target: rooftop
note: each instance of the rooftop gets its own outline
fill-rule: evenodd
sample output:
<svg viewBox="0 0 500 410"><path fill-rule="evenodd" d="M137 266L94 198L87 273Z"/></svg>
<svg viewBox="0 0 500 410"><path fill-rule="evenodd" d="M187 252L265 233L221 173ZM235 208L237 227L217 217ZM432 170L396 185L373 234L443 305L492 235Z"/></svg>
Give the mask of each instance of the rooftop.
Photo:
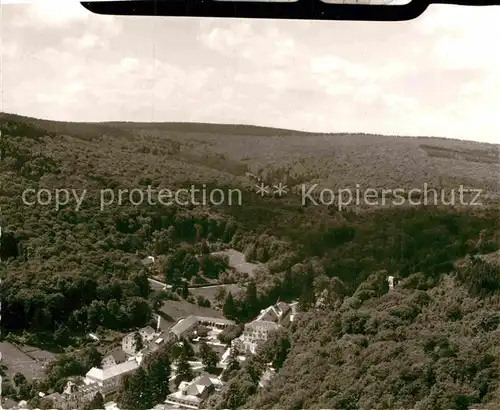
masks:
<svg viewBox="0 0 500 410"><path fill-rule="evenodd" d="M217 376L209 374L205 372L199 376L194 379L190 382L182 382L179 386L179 390L167 396L167 400L173 400L177 399L189 401L193 403L193 406L198 406L202 401L200 397L206 389L212 386L219 386L223 384L223 382L217 378Z"/></svg>
<svg viewBox="0 0 500 410"><path fill-rule="evenodd" d="M199 320L196 316L192 315L184 319L179 320L170 330L172 332L178 335L183 333L188 330L199 322Z"/></svg>
<svg viewBox="0 0 500 410"><path fill-rule="evenodd" d="M167 396L167 398L166 402L169 403L169 400L173 400L174 404L176 399L186 401L188 401L192 403L193 408L198 408L199 404L201 403L201 399L198 397L194 395L187 395L182 393L184 392L180 391L177 391Z"/></svg>
<svg viewBox="0 0 500 410"><path fill-rule="evenodd" d="M278 324L274 322L263 320L253 320L255 321L249 323L245 325L245 329L260 329L271 330L275 330L279 328Z"/></svg>
<svg viewBox="0 0 500 410"><path fill-rule="evenodd" d="M143 265L150 265L154 263L155 262L155 258L152 256L148 256L141 260Z"/></svg>
<svg viewBox="0 0 500 410"><path fill-rule="evenodd" d="M263 310L262 309L259 315L256 320L273 321L278 321L280 317L280 313L279 312L274 306L271 306L267 308Z"/></svg>
<svg viewBox="0 0 500 410"><path fill-rule="evenodd" d="M101 382L137 369L139 366L137 360L130 360L105 369L100 369L95 367L89 370L86 375L87 378L90 378Z"/></svg>
<svg viewBox="0 0 500 410"><path fill-rule="evenodd" d="M121 347L118 347L114 349L105 354L104 357L111 356L112 356L115 361L117 364L125 362L127 360L127 356Z"/></svg>
<svg viewBox="0 0 500 410"><path fill-rule="evenodd" d="M280 302L275 305L270 306L267 308L262 310L256 320L274 321L278 321L289 313L291 309L290 305L284 302Z"/></svg>
<svg viewBox="0 0 500 410"><path fill-rule="evenodd" d="M278 302L276 306L283 314L287 313L290 309L291 311L291 306L288 304L284 302Z"/></svg>
<svg viewBox="0 0 500 410"><path fill-rule="evenodd" d="M145 332L149 334L154 334L156 332L155 329L154 330L152 326L147 326L142 328L138 331L142 331Z"/></svg>

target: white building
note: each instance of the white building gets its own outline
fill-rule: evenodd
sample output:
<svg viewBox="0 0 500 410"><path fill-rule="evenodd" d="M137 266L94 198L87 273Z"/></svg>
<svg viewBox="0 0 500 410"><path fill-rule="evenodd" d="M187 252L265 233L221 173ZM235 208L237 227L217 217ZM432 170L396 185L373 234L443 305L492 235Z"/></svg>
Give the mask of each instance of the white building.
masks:
<svg viewBox="0 0 500 410"><path fill-rule="evenodd" d="M114 366L103 369L94 367L87 372L84 382L88 385L96 383L99 387L102 394L108 394L114 392L119 388L121 381L125 375L133 374L140 366L140 360L133 358L133 359Z"/></svg>
<svg viewBox="0 0 500 410"><path fill-rule="evenodd" d="M243 332L240 337L234 340L233 342L242 352L247 353L255 354L258 347L268 340L270 334L279 328L279 324L269 321L259 320L255 320L247 324L246 324Z"/></svg>
<svg viewBox="0 0 500 410"><path fill-rule="evenodd" d="M223 383L217 376L206 373L204 373L189 382L181 382L177 391L167 396L165 403L172 406L183 409L190 409L194 410L199 409L204 400L213 392L220 389L223 385Z"/></svg>
<svg viewBox="0 0 500 410"><path fill-rule="evenodd" d="M394 286L394 278L395 280L394 276L388 276L387 279L389 287L389 290L393 290Z"/></svg>
<svg viewBox="0 0 500 410"><path fill-rule="evenodd" d="M282 302L280 302L274 305L262 310L256 320L268 321L278 323L282 323L288 320L290 320L291 308L289 304Z"/></svg>
<svg viewBox="0 0 500 410"><path fill-rule="evenodd" d="M291 312L289 316L291 322L293 322L294 321L298 311L298 302L294 302L290 304Z"/></svg>
<svg viewBox="0 0 500 410"><path fill-rule="evenodd" d="M253 321L245 325L243 332L240 337L239 337L232 342L236 347L244 353L248 353L255 354L258 347L266 341L267 341L271 333L275 331L280 327L282 323L293 320L292 311L293 313L291 306L283 302L280 302L275 305L262 310L257 318Z"/></svg>
<svg viewBox="0 0 500 410"><path fill-rule="evenodd" d="M145 258L141 260L142 264L147 267L153 265L155 262L155 258L152 256L148 256Z"/></svg>

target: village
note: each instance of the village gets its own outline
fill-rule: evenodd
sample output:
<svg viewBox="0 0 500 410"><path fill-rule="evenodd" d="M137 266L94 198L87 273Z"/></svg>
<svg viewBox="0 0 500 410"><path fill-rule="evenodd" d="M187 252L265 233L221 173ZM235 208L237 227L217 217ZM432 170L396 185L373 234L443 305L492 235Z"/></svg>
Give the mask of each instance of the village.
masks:
<svg viewBox="0 0 500 410"><path fill-rule="evenodd" d="M218 353L217 368L223 371L227 366L231 351L236 348L239 353L238 360L245 361L246 357L256 353L258 347L267 340L270 334L288 321L294 321L295 304L280 302L263 310L255 320L245 325L243 333L233 341L229 347L219 341L217 336L226 328L236 324L230 320L218 318L191 316L180 320L167 332L161 331L161 317L159 316L156 330L149 326L127 335L123 338L121 348L116 349L105 356L99 368L93 368L82 378L76 378L68 383L62 394L54 393L45 397L51 400L57 409L66 410L78 409L81 404L90 401L98 391L105 399L112 398L117 391L124 376L134 373L147 355L157 350L162 344L173 340L181 344L183 340L188 340L195 345L203 340ZM156 406L156 410L179 409L198 409L205 399L224 385L221 376L205 372L201 361L190 361L190 365L197 375L190 382L182 382L176 391L167 396L164 404ZM261 387L268 383L273 373L271 366L262 377ZM106 410L119 410L114 401L106 401ZM199 328L209 329L205 337L196 336ZM137 350L137 343L144 346L141 350ZM175 365L171 377L175 379ZM140 336L140 342L137 337L137 332ZM20 407L25 403L19 403Z"/></svg>
<svg viewBox="0 0 500 410"><path fill-rule="evenodd" d="M172 363L170 377L171 393L164 398L164 402L155 406L154 410L183 409L199 409L208 398L224 386L224 373L232 359L242 363L257 352L260 346L279 328L294 320L297 314L298 302L278 302L261 310L259 314L249 322L237 324L235 321L224 318L216 309L201 308L197 311L204 314L191 314L179 317L173 323L163 319L161 310L156 316L156 326L147 326L130 332L123 337L120 344L104 354L100 366L93 367L83 376L70 377L61 393L55 392L48 394L39 391L38 395L52 404L53 408L64 410L81 409L99 394L103 397L106 410L120 410L116 402L116 397L125 376L132 375L136 372L147 357L168 344L176 344L180 346L186 343L192 346L196 355L188 361L193 375L192 379L176 384L177 368L176 364ZM229 249L230 264L233 268L248 275L257 265L245 262L243 254ZM208 372L200 356L201 345L208 346L215 355L215 366ZM2 409L29 409L27 401L17 403L11 400L1 400ZM258 386L263 387L269 383L275 371L270 364L263 373ZM221 339L221 333L241 326L239 336L229 341ZM167 290L171 286L152 277L149 281L151 286ZM149 256L143 259L143 264L149 268L154 267L155 257ZM99 344L101 340L97 334L91 333L87 336L92 343ZM170 302L175 306L182 302Z"/></svg>

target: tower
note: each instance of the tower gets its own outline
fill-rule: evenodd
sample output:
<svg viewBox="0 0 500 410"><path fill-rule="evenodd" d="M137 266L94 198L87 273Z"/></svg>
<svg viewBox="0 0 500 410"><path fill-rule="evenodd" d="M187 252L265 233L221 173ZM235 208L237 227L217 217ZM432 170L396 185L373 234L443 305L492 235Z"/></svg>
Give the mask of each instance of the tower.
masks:
<svg viewBox="0 0 500 410"><path fill-rule="evenodd" d="M156 331L159 335L160 331L161 317L162 316L158 315L157 323L157 327Z"/></svg>

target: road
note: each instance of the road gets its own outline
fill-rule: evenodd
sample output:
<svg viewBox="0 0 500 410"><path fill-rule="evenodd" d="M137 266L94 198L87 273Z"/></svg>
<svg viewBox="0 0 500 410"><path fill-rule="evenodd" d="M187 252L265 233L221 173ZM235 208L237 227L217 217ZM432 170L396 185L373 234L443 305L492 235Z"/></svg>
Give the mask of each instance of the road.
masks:
<svg viewBox="0 0 500 410"><path fill-rule="evenodd" d="M219 284L201 285L194 285L188 286L188 289L201 289L217 287L224 287L233 285L238 284L245 284L248 282L232 282L230 283ZM152 286L153 289L157 289L162 290L166 289L166 283L157 280L152 278L148 278L148 280Z"/></svg>

